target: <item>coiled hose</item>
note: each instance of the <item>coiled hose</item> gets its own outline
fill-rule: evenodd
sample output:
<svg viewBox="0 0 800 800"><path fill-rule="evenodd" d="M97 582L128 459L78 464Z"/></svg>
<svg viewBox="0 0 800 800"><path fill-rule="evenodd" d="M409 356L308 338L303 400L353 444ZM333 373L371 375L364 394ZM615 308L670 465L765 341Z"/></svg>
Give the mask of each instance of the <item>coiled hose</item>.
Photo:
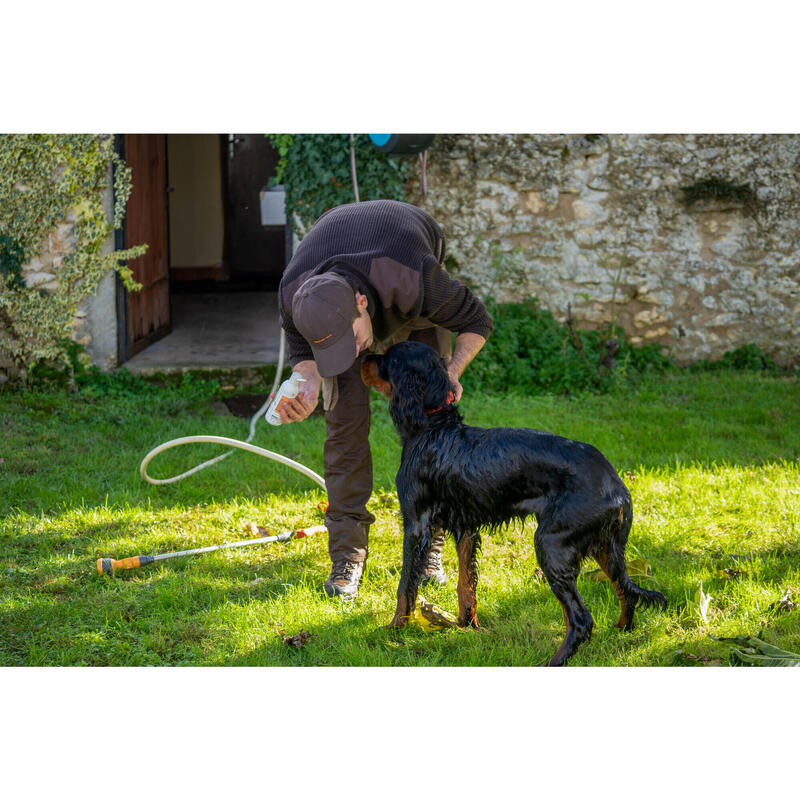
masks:
<svg viewBox="0 0 800 800"><path fill-rule="evenodd" d="M251 418L249 437L244 441L226 437L207 435L189 436L170 440L151 450L144 458L140 466L140 475L146 481L154 485L160 485L174 483L207 467L220 462L232 454L235 450L230 450L214 458L200 464L187 471L173 477L161 479L153 478L147 474L147 466L158 454L174 447L194 443L207 443L224 444L236 449L242 449L279 462L300 472L313 480L325 491L326 487L324 479L311 469L281 454L250 444L255 434L255 430L258 419L264 414L270 402L270 396ZM270 395L274 394L278 387L284 366L285 332L281 329L279 358L274 382Z"/></svg>

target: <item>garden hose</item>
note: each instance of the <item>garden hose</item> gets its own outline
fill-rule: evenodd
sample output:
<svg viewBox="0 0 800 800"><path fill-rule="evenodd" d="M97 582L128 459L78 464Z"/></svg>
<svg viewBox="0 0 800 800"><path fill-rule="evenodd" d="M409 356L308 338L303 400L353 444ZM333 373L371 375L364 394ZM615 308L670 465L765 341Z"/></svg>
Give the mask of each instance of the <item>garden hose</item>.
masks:
<svg viewBox="0 0 800 800"><path fill-rule="evenodd" d="M250 444L254 436L257 421L266 410L270 402L269 397L251 418L249 435L245 442L227 437L204 435L183 437L165 442L149 452L142 461L140 467L140 475L146 481L157 486L176 482L207 467L220 462L231 454L233 449L200 464L185 472L173 477L161 479L152 478L147 473L147 466L152 459L160 453L173 447L193 443L209 443L224 444L233 448L245 450L279 462L300 472L313 480L325 491L326 487L324 479L311 469L281 454ZM279 356L275 379L270 395L276 391L283 371L285 343L285 332L281 329Z"/></svg>
<svg viewBox="0 0 800 800"><path fill-rule="evenodd" d="M133 569L159 561L179 557L203 554L224 549L239 548L273 542L285 542L295 538L309 537L327 530L323 524L302 529L291 530L272 536L263 536L251 539L155 555L143 555L130 557L118 560L111 558L98 558L96 564L98 574L114 575L117 570Z"/></svg>

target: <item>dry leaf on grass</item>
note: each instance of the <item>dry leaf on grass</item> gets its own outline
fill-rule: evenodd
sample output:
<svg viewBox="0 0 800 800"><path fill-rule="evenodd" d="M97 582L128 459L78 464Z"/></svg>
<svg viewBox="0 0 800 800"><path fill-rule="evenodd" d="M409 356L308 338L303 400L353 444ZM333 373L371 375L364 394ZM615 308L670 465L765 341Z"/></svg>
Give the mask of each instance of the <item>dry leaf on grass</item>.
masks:
<svg viewBox="0 0 800 800"><path fill-rule="evenodd" d="M719 576L725 578L734 579L738 578L742 576L747 576L747 572L733 568L724 568L719 570Z"/></svg>
<svg viewBox="0 0 800 800"><path fill-rule="evenodd" d="M409 618L410 622L415 623L428 632L438 631L456 626L456 618L448 612L418 596L416 606Z"/></svg>
<svg viewBox="0 0 800 800"><path fill-rule="evenodd" d="M704 592L702 583L701 582L698 589L695 593L694 597L688 600L686 608L690 615L699 617L704 623L708 623L708 617L712 596Z"/></svg>
<svg viewBox="0 0 800 800"><path fill-rule="evenodd" d="M278 630L284 644L291 647L299 648L305 645L305 644L311 637L315 636L315 634L302 630L296 634L289 636L285 635L285 630Z"/></svg>
<svg viewBox="0 0 800 800"><path fill-rule="evenodd" d="M265 527L258 526L255 522L251 521L246 524L247 533L255 537L261 537L266 536L270 534L270 529Z"/></svg>
<svg viewBox="0 0 800 800"><path fill-rule="evenodd" d="M769 606L771 610L785 611L790 612L798 608L798 604L794 597L794 590L790 587L786 589L784 594L780 599Z"/></svg>
<svg viewBox="0 0 800 800"><path fill-rule="evenodd" d="M718 637L710 636L713 640L731 643L730 663L734 665L739 664L750 664L758 666L800 666L800 654L778 648L755 637L742 636L730 637Z"/></svg>

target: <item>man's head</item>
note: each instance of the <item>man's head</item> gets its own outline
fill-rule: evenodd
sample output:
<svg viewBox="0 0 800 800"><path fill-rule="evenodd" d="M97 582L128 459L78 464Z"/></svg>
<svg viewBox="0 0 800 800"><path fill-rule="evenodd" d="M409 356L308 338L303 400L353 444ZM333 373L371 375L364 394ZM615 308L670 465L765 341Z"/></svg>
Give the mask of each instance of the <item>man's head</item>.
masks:
<svg viewBox="0 0 800 800"><path fill-rule="evenodd" d="M367 298L354 290L341 276L329 272L309 278L304 282L295 295L292 306L292 318L297 329L310 345L321 377L329 377L343 373L353 364L359 352L371 344L373 334L371 320L367 312Z"/></svg>

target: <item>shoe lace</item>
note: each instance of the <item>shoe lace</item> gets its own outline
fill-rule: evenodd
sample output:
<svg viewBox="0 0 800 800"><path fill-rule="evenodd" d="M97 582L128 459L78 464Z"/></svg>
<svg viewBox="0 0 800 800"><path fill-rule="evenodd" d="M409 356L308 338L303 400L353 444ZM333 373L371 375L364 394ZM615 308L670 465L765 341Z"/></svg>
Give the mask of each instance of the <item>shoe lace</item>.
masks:
<svg viewBox="0 0 800 800"><path fill-rule="evenodd" d="M438 572L442 571L443 567L442 568L441 553L439 552L430 552L428 557L427 570L431 572Z"/></svg>
<svg viewBox="0 0 800 800"><path fill-rule="evenodd" d="M348 581L350 580L357 566L356 562L346 561L342 561L334 563L332 573L332 580L344 579Z"/></svg>

